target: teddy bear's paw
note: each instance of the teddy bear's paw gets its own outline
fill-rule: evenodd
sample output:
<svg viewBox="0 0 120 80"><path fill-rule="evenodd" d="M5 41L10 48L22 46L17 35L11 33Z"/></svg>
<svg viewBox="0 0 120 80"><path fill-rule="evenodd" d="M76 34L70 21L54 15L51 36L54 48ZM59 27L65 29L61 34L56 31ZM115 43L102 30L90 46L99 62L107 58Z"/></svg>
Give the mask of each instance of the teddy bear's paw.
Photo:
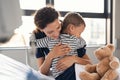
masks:
<svg viewBox="0 0 120 80"><path fill-rule="evenodd" d="M103 80L109 80L107 79L100 79Z"/></svg>
<svg viewBox="0 0 120 80"><path fill-rule="evenodd" d="M88 72L84 71L85 72L81 72L80 75L80 79L83 80L89 80L88 75L90 74Z"/></svg>
<svg viewBox="0 0 120 80"><path fill-rule="evenodd" d="M83 80L100 80L100 76L96 73L91 73L84 71L86 72L81 72L80 75L80 79Z"/></svg>
<svg viewBox="0 0 120 80"><path fill-rule="evenodd" d="M91 66L91 64L87 64L85 67L85 69L86 71L91 73L96 71L96 64L92 64Z"/></svg>
<svg viewBox="0 0 120 80"><path fill-rule="evenodd" d="M119 63L115 61L110 63L110 67L113 69L115 69L119 68Z"/></svg>
<svg viewBox="0 0 120 80"><path fill-rule="evenodd" d="M112 69L115 69L119 68L120 64L119 59L116 57L112 57L110 64L109 64Z"/></svg>
<svg viewBox="0 0 120 80"><path fill-rule="evenodd" d="M110 69L112 70L108 70L101 79L102 80L116 80L118 77L118 73L114 70Z"/></svg>

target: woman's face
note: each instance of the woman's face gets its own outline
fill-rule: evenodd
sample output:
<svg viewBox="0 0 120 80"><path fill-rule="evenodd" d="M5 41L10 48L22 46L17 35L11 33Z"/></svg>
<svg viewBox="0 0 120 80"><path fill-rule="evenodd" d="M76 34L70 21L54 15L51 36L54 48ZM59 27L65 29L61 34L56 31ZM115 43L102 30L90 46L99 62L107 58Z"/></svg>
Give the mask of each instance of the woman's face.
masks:
<svg viewBox="0 0 120 80"><path fill-rule="evenodd" d="M59 37L61 29L61 21L60 23L59 19L56 19L55 21L47 25L46 28L45 27L42 31L49 37L53 39L57 39Z"/></svg>

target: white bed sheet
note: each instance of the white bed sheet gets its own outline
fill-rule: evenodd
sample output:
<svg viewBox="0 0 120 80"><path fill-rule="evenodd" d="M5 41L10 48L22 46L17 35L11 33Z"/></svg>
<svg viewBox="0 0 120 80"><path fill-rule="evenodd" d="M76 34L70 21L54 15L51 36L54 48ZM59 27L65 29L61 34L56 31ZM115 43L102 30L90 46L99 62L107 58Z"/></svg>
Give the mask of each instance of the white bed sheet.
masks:
<svg viewBox="0 0 120 80"><path fill-rule="evenodd" d="M11 58L4 55L0 54L0 80L54 80L54 79L48 76L43 75L39 73L39 72L24 64Z"/></svg>
<svg viewBox="0 0 120 80"><path fill-rule="evenodd" d="M75 64L75 68L76 76L76 80L81 80L79 76L80 72L85 71L84 66L85 65Z"/></svg>

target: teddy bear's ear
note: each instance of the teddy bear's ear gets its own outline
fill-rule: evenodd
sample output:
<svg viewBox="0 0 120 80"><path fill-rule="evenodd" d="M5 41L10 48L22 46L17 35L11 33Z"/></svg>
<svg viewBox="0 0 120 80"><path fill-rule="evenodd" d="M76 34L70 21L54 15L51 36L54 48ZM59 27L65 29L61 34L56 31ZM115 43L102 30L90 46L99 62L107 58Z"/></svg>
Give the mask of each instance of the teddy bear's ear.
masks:
<svg viewBox="0 0 120 80"><path fill-rule="evenodd" d="M115 49L115 48L113 44L107 44L107 48L108 46L113 52Z"/></svg>

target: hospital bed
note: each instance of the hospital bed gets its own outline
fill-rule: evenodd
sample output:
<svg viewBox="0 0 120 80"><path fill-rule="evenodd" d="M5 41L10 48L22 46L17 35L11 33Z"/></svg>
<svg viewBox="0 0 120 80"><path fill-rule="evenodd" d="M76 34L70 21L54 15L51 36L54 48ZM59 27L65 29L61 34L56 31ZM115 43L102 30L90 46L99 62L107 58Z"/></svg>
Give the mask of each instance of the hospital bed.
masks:
<svg viewBox="0 0 120 80"><path fill-rule="evenodd" d="M13 59L2 54L0 54L0 80L56 80L49 76L46 76L37 71L33 69L28 65L26 65ZM75 66L76 76L76 80L81 80L79 77L79 73L83 71L84 71L84 67L85 66L76 64ZM119 67L118 72L120 75L120 69ZM120 80L120 77L119 77L115 80Z"/></svg>
<svg viewBox="0 0 120 80"><path fill-rule="evenodd" d="M54 79L48 76L43 75L41 74L37 71L33 69L28 65L26 65L13 59L2 54L0 54L0 80L54 80Z"/></svg>

